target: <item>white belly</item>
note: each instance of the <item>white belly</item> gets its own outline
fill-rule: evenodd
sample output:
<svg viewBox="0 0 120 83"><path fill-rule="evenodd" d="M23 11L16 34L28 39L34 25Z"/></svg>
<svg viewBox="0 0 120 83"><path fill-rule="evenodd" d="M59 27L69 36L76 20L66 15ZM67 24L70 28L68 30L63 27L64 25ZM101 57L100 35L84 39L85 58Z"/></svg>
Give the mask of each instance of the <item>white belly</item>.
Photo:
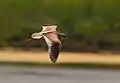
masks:
<svg viewBox="0 0 120 83"><path fill-rule="evenodd" d="M49 48L50 47L52 46L52 42L45 36L43 35L44 38Z"/></svg>

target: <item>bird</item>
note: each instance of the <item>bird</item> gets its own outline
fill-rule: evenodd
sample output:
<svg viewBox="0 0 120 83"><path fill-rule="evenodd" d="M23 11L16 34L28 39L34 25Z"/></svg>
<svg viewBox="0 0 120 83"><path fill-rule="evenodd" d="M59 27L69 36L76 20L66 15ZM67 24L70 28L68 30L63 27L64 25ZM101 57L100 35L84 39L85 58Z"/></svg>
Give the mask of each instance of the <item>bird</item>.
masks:
<svg viewBox="0 0 120 83"><path fill-rule="evenodd" d="M25 41L29 41L35 39L39 39L44 38L45 42L46 42L48 47L48 51L49 57L53 63L56 63L57 60L60 52L61 50L62 43L61 42L61 38L64 38L69 39L67 35L64 33L59 32L55 29L57 29L57 25L50 24L52 25L48 24L44 24L46 25L42 25L42 31L40 32L36 32L32 34L31 33L31 38L30 38Z"/></svg>

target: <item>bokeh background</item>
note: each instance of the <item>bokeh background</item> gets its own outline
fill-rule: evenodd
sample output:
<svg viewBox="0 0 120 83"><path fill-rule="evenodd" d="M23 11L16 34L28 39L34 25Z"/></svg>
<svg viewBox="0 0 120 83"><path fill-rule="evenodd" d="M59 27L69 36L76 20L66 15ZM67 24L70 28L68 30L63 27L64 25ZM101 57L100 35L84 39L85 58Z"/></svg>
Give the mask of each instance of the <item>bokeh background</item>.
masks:
<svg viewBox="0 0 120 83"><path fill-rule="evenodd" d="M0 0L0 83L58 83L120 83L120 25L120 0ZM62 49L60 53L59 57L56 63L54 64L50 61L49 55L47 51L47 46L43 39L39 40L34 40L27 42L23 42L29 38L32 33L41 31L43 24L56 24L58 27L58 31L65 33L70 39L61 39L62 43Z"/></svg>
<svg viewBox="0 0 120 83"><path fill-rule="evenodd" d="M47 50L46 45L43 40L37 41L32 41L25 43L24 40L30 37L30 34L34 32L38 32L42 29L41 25L48 23L53 24L57 24L58 26L59 31L62 32L66 33L70 38L70 40L64 40L66 39L62 39L63 45L62 51L79 52L97 52L100 50L119 51L120 49L120 1L118 0L0 0L0 44L1 48L4 47L11 47L20 48L25 50L29 50L31 48L43 49Z"/></svg>

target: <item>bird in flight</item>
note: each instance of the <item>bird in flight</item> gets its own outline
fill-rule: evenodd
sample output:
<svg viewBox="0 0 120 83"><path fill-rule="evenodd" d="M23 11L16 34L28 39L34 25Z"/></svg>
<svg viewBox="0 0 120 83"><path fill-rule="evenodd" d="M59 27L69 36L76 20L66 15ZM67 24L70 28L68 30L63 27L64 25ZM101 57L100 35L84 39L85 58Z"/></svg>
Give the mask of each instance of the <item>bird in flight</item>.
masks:
<svg viewBox="0 0 120 83"><path fill-rule="evenodd" d="M29 41L35 39L41 39L43 37L45 39L46 43L47 43L49 56L52 62L55 63L57 61L59 54L59 53L61 49L61 43L60 39L63 37L68 39L68 37L63 33L59 33L61 32L56 31L57 26L55 25L45 24L47 25L43 25L42 27L42 31L37 33L33 33L31 36L31 38L26 40L27 41Z"/></svg>

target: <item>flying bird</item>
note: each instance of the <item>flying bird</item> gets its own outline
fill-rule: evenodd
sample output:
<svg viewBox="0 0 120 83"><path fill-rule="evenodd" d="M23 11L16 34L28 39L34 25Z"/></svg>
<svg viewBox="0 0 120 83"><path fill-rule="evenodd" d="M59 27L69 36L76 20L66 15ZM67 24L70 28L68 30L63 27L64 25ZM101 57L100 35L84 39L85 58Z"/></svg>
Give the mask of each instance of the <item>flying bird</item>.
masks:
<svg viewBox="0 0 120 83"><path fill-rule="evenodd" d="M56 31L57 26L55 25L50 25L46 24L48 25L43 25L42 27L42 31L37 33L33 33L31 36L31 38L26 40L27 41L29 41L33 39L41 39L43 37L46 42L47 43L49 56L52 62L55 63L57 61L59 54L59 53L61 49L61 45L62 45L60 40L62 37L67 38L69 38L63 33L59 33L61 32Z"/></svg>

